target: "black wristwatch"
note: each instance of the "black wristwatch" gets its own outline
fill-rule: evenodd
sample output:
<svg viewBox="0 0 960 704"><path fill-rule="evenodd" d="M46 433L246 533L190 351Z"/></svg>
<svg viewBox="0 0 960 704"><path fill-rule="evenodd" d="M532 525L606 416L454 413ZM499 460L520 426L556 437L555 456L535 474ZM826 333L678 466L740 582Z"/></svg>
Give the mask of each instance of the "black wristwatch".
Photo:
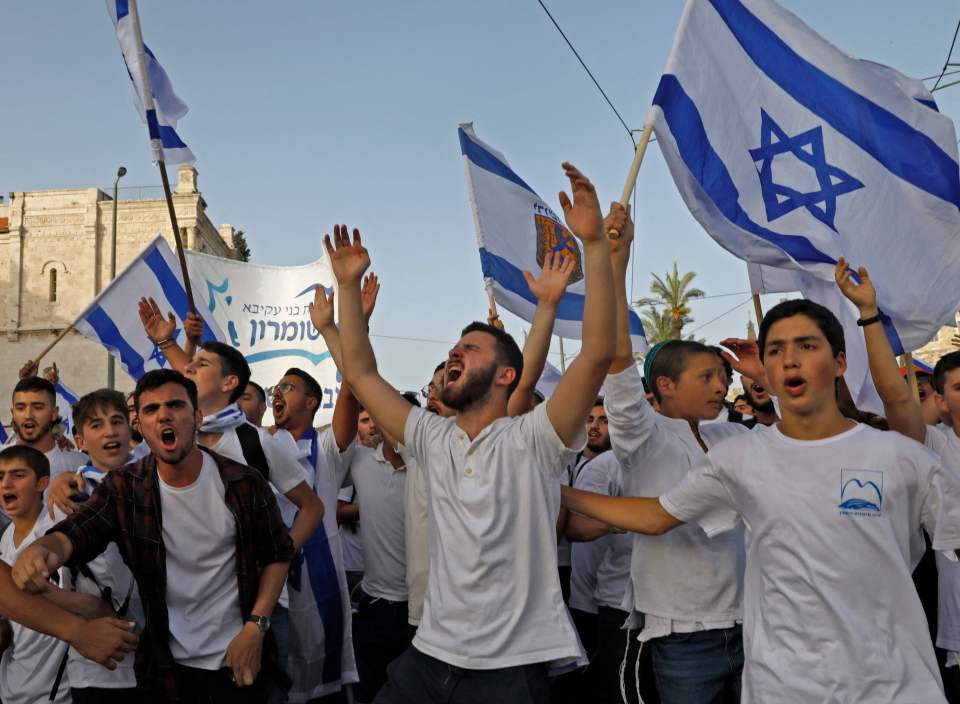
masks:
<svg viewBox="0 0 960 704"><path fill-rule="evenodd" d="M256 624L259 629L262 633L266 633L270 629L271 623L271 618L263 616L252 615L248 617L247 622Z"/></svg>

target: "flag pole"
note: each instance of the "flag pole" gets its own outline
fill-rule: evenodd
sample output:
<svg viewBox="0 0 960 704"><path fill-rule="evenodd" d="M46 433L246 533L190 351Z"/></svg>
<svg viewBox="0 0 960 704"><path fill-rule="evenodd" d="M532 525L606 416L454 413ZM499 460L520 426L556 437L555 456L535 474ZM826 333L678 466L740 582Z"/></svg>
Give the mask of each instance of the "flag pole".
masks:
<svg viewBox="0 0 960 704"><path fill-rule="evenodd" d="M71 331L74 329L74 324L72 323L61 331L55 339L44 348L36 358L31 361L38 365L41 359Z"/></svg>
<svg viewBox="0 0 960 704"><path fill-rule="evenodd" d="M565 373L566 369L565 362L565 357L563 345L563 337L558 335L561 367L561 373Z"/></svg>
<svg viewBox="0 0 960 704"><path fill-rule="evenodd" d="M188 273L181 235L178 225L165 165L163 150L160 140L159 128L156 118L156 111L150 78L146 66L145 54L136 0L129 0L128 8L135 37L135 45L137 56L137 71L140 84L141 98L144 107L154 161L158 164L179 260L190 312L196 313L196 309ZM133 84L138 85L136 79Z"/></svg>
<svg viewBox="0 0 960 704"><path fill-rule="evenodd" d="M760 297L756 292L752 296L758 327L762 324L763 314Z"/></svg>
<svg viewBox="0 0 960 704"><path fill-rule="evenodd" d="M652 123L646 123L643 128L639 142L637 144L634 156L619 203L625 208L629 203L648 144L652 134L653 127ZM619 233L615 230L611 230L607 233L611 238L615 239L619 237Z"/></svg>
<svg viewBox="0 0 960 704"><path fill-rule="evenodd" d="M919 402L919 391L917 378L912 352L907 352L902 356L906 365L908 383L912 395L915 400Z"/></svg>

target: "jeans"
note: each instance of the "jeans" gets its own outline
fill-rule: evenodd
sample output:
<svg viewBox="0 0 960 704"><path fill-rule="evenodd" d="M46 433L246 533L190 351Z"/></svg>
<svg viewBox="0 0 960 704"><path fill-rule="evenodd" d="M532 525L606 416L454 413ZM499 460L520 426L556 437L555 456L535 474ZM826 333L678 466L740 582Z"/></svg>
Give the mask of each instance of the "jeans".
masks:
<svg viewBox="0 0 960 704"><path fill-rule="evenodd" d="M88 688L71 688L71 698L74 704L128 704L132 702L143 701L142 695L137 688L113 689L86 687Z"/></svg>
<svg viewBox="0 0 960 704"><path fill-rule="evenodd" d="M181 704L265 704L267 697L261 682L257 682L252 686L241 687L233 684L231 671L227 668L211 671L175 665L174 672Z"/></svg>
<svg viewBox="0 0 960 704"><path fill-rule="evenodd" d="M375 704L549 704L549 688L546 663L487 670L471 670L455 667L422 653L412 646L388 667L388 680L375 699Z"/></svg>
<svg viewBox="0 0 960 704"><path fill-rule="evenodd" d="M356 691L357 701L363 704L373 701L377 693L386 681L388 665L406 651L412 639L413 631L408 622L408 605L407 601L397 602L372 597L361 588L357 589L357 610L353 618L353 633L359 681Z"/></svg>
<svg viewBox="0 0 960 704"><path fill-rule="evenodd" d="M636 704L641 700L646 704L657 704L659 700L655 686L649 646L642 647L637 638L639 631L635 629L628 631L621 628L629 615L626 611L600 605L597 617L597 652L591 663L596 681L596 692L592 700L600 704Z"/></svg>
<svg viewBox="0 0 960 704"><path fill-rule="evenodd" d="M661 701L665 704L736 704L740 699L742 671L743 667L742 628L738 625L732 628L672 634L649 642L653 658L653 667Z"/></svg>
<svg viewBox="0 0 960 704"><path fill-rule="evenodd" d="M277 604L271 616L271 630L277 645L278 660L282 669L289 675L288 668L289 642L290 637L289 612L287 608ZM269 686L269 704L285 704L288 700L287 692L279 687L275 686Z"/></svg>

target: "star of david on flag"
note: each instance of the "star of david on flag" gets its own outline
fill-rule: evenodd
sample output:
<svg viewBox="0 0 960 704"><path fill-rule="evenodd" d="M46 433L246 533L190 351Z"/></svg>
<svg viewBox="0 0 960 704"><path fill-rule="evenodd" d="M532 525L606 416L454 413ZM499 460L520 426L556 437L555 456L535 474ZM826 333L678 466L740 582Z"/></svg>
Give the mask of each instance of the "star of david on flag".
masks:
<svg viewBox="0 0 960 704"><path fill-rule="evenodd" d="M688 0L649 116L667 165L689 210L719 245L750 264L782 270L804 296L831 308L845 324L848 368L845 378L858 405L872 392L862 333L855 325L857 314L837 290L833 279L835 263L842 256L854 266L866 265L876 288L885 331L896 353L914 350L929 341L943 324L951 324L960 301L960 177L955 130L921 82L880 64L853 58L825 40L773 0Z"/></svg>
<svg viewBox="0 0 960 704"><path fill-rule="evenodd" d="M837 197L864 187L862 183L838 167L827 163L824 148L822 127L817 127L791 137L777 125L766 111L761 110L761 147L749 150L754 162L761 162L758 170L763 198L768 221L773 221L800 207L806 208L809 213L834 230ZM814 170L819 190L805 193L783 184L774 182L773 165L776 156L790 154Z"/></svg>

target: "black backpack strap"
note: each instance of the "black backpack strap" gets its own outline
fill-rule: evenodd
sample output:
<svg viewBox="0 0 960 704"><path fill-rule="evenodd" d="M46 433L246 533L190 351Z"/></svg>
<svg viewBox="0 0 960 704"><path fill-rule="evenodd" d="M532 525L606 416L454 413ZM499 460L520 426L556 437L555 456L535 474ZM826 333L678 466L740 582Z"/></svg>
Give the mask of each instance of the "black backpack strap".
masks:
<svg viewBox="0 0 960 704"><path fill-rule="evenodd" d="M253 425L247 423L243 423L235 429L247 465L258 470L269 482L269 465L263 450L258 431Z"/></svg>
<svg viewBox="0 0 960 704"><path fill-rule="evenodd" d="M66 669L70 647L68 643L66 646L49 696L49 701L55 701Z"/></svg>

